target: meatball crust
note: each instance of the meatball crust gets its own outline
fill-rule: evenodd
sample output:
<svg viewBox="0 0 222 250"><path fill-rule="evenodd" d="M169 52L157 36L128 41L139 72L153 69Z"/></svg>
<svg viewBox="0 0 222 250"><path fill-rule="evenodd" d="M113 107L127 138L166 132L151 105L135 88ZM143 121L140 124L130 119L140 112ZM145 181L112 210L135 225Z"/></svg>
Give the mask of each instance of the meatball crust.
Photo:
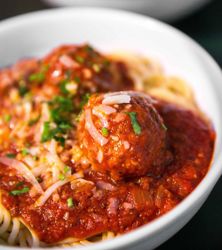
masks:
<svg viewBox="0 0 222 250"><path fill-rule="evenodd" d="M78 87L78 93L81 95L87 93L103 92L112 91L127 90L133 88L133 82L129 76L127 67L123 62L119 61L110 59L106 56L101 54L94 49L90 45L76 46L68 45L59 47L46 57L43 59L42 63L45 65L50 65L46 78L46 82L56 84L62 81L66 78L77 83Z"/></svg>
<svg viewBox="0 0 222 250"><path fill-rule="evenodd" d="M115 179L123 177L138 177L147 174L151 174L157 176L161 174L167 150L166 141L166 130L162 119L152 104L152 99L147 95L140 93L129 91L127 92L118 92L107 94L101 94L93 95L84 109L78 128L78 140L83 151L91 163L94 170L109 173Z"/></svg>

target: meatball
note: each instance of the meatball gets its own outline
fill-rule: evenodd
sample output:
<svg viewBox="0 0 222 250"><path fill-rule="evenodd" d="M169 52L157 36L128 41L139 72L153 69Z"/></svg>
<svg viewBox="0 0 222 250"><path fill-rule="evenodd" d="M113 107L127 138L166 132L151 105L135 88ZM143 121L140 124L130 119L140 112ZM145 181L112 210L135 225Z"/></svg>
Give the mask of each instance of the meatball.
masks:
<svg viewBox="0 0 222 250"><path fill-rule="evenodd" d="M46 82L56 84L66 81L69 83L74 82L78 85L77 88L80 95L87 93L104 92L111 91L128 90L133 88L133 81L129 76L128 71L126 66L123 62L115 60L115 61L101 54L94 49L88 45L79 46L71 45L63 46L56 49L50 54L42 60L42 65L49 65L48 73L46 77Z"/></svg>
<svg viewBox="0 0 222 250"><path fill-rule="evenodd" d="M166 129L160 116L152 104L153 100L148 96L144 94L131 91L123 91L106 94L96 94L91 97L88 103L85 107L78 128L78 139L81 148L91 164L93 170L109 174L116 179L124 177L138 177L147 174L158 176L162 173L164 162L167 154L166 135Z"/></svg>

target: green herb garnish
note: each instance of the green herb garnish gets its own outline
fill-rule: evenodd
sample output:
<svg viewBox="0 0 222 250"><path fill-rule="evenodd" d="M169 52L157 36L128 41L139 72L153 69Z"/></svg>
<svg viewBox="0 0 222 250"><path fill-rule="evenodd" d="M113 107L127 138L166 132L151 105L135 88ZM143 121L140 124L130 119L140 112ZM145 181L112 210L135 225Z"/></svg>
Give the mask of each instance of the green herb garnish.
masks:
<svg viewBox="0 0 222 250"><path fill-rule="evenodd" d="M53 100L48 102L51 107L53 108L51 109L58 109L60 113L61 112L69 112L73 110L73 103L71 98L67 97L60 96L56 96Z"/></svg>
<svg viewBox="0 0 222 250"><path fill-rule="evenodd" d="M50 112L51 118L54 124L54 128L51 123L52 122L48 121L44 123L42 137L41 142L45 142L53 138L60 142L64 140L61 135L65 134L68 130L72 128L71 124L70 123L70 113L72 112L73 108L73 104L71 99L60 96L56 96L53 100L49 102L49 104L51 108Z"/></svg>
<svg viewBox="0 0 222 250"><path fill-rule="evenodd" d="M11 115L7 114L6 113L3 117L4 121L6 122L10 122L11 118L12 118Z"/></svg>
<svg viewBox="0 0 222 250"><path fill-rule="evenodd" d="M18 87L19 94L22 98L23 97L29 92L29 89L26 87L28 86L22 85L21 85Z"/></svg>
<svg viewBox="0 0 222 250"><path fill-rule="evenodd" d="M41 138L41 142L45 142L53 138L53 136L51 132L50 126L50 122L44 122L43 128L43 132Z"/></svg>
<svg viewBox="0 0 222 250"><path fill-rule="evenodd" d="M39 158L39 157L35 155L34 157L33 155L33 160L37 161Z"/></svg>
<svg viewBox="0 0 222 250"><path fill-rule="evenodd" d="M58 177L60 181L61 179L61 181L65 180L65 175L61 173L60 173Z"/></svg>
<svg viewBox="0 0 222 250"><path fill-rule="evenodd" d="M73 199L72 198L68 198L67 201L67 206L70 208L72 208L74 205Z"/></svg>
<svg viewBox="0 0 222 250"><path fill-rule="evenodd" d="M56 134L55 129L53 129L52 130L51 125L49 121L45 122L44 121L43 128L43 132L41 138L41 142L45 142L51 140L55 135Z"/></svg>
<svg viewBox="0 0 222 250"><path fill-rule="evenodd" d="M69 80L71 76L72 72L71 70L67 70L65 73L67 80Z"/></svg>
<svg viewBox="0 0 222 250"><path fill-rule="evenodd" d="M26 193L29 192L30 188L29 190L29 187L24 187L23 189L19 190L14 190L9 193L14 196L18 196Z"/></svg>
<svg viewBox="0 0 222 250"><path fill-rule="evenodd" d="M101 67L97 64L93 64L93 66L92 66L94 71L97 73L99 73L101 69Z"/></svg>
<svg viewBox="0 0 222 250"><path fill-rule="evenodd" d="M70 170L71 172L71 168L69 166L65 166L64 168L64 172L65 174L69 172Z"/></svg>
<svg viewBox="0 0 222 250"><path fill-rule="evenodd" d="M54 136L54 138L57 142L61 142L60 143L63 148L65 145L65 138L61 136Z"/></svg>
<svg viewBox="0 0 222 250"><path fill-rule="evenodd" d="M20 183L19 181L16 185L16 187L19 187L25 184L24 183L22 180Z"/></svg>
<svg viewBox="0 0 222 250"><path fill-rule="evenodd" d="M69 94L69 92L66 87L67 87L67 85L69 82L65 80L61 82L60 85L60 89L61 93L66 94L64 95Z"/></svg>
<svg viewBox="0 0 222 250"><path fill-rule="evenodd" d="M40 72L34 73L29 76L29 81L33 82L42 83L45 79L45 75L49 68L49 65L42 65Z"/></svg>
<svg viewBox="0 0 222 250"><path fill-rule="evenodd" d="M11 158L11 159L16 158L16 154L12 153L8 153L7 155L6 153L6 157Z"/></svg>
<svg viewBox="0 0 222 250"><path fill-rule="evenodd" d="M39 116L33 119L29 120L28 125L31 126L32 126L38 122L41 116L39 114Z"/></svg>
<svg viewBox="0 0 222 250"><path fill-rule="evenodd" d="M22 149L21 153L24 157L25 156L29 154L29 150L27 148L23 148L25 149Z"/></svg>
<svg viewBox="0 0 222 250"><path fill-rule="evenodd" d="M86 52L91 53L89 52L94 52L94 50L91 46L87 45L85 46Z"/></svg>
<svg viewBox="0 0 222 250"><path fill-rule="evenodd" d="M65 134L71 126L67 124L68 125L62 124L59 125L55 128L51 128L51 123L49 122L45 122L43 126L43 132L41 138L41 142L45 142L50 140L53 139L54 139L62 144L63 147L65 143L65 140L63 136L62 138L62 133L63 134ZM60 134L61 134L61 136L59 136Z"/></svg>
<svg viewBox="0 0 222 250"><path fill-rule="evenodd" d="M84 63L85 59L84 61L84 58L78 55L75 57L75 60L80 63Z"/></svg>
<svg viewBox="0 0 222 250"><path fill-rule="evenodd" d="M73 111L73 104L72 99L67 97L58 96L54 98L49 104L51 108L50 113L52 121L57 124L57 132L65 133L68 129L72 128L70 121L71 112Z"/></svg>
<svg viewBox="0 0 222 250"><path fill-rule="evenodd" d="M45 74L42 72L38 72L40 73L36 73L29 76L29 81L34 82L40 83L44 81L45 79Z"/></svg>
<svg viewBox="0 0 222 250"><path fill-rule="evenodd" d="M71 99L67 97L60 96L56 96L52 101L49 101L49 105L56 106L58 108L63 111L72 111L73 109L72 99Z"/></svg>
<svg viewBox="0 0 222 250"><path fill-rule="evenodd" d="M137 116L136 112L126 112L126 114L128 114L131 120L131 122L134 132L136 135L140 135L141 133L141 127L137 120Z"/></svg>
<svg viewBox="0 0 222 250"><path fill-rule="evenodd" d="M72 126L70 124L66 123L60 123L58 126L59 129L61 129L61 131L66 130L68 130L72 128Z"/></svg>
<svg viewBox="0 0 222 250"><path fill-rule="evenodd" d="M72 80L65 80L61 82L60 85L60 90L63 95L68 96L72 96L76 94L76 91L78 87L77 85L78 83Z"/></svg>
<svg viewBox="0 0 222 250"><path fill-rule="evenodd" d="M107 137L109 134L109 132L107 128L103 127L101 130L103 136Z"/></svg>
<svg viewBox="0 0 222 250"><path fill-rule="evenodd" d="M80 83L81 82L79 77L77 76L75 76L74 79L75 82Z"/></svg>
<svg viewBox="0 0 222 250"><path fill-rule="evenodd" d="M105 60L103 63L104 66L106 67L110 66L111 62L109 60Z"/></svg>
<svg viewBox="0 0 222 250"><path fill-rule="evenodd" d="M83 95L80 103L80 109L82 109L88 102L90 98L90 94L89 93L85 93L87 94Z"/></svg>

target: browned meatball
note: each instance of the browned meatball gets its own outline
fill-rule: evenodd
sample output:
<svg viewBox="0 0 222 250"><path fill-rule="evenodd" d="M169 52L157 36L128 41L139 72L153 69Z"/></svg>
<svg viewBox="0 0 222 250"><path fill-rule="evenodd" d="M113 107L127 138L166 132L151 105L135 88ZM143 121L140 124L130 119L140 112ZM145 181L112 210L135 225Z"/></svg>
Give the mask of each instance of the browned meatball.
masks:
<svg viewBox="0 0 222 250"><path fill-rule="evenodd" d="M42 60L42 64L49 66L48 72L46 78L46 82L50 84L56 84L60 82L68 79L70 81L74 80L78 85L78 93L81 95L87 93L104 92L111 91L128 90L134 88L133 82L128 73L128 70L126 66L123 62L116 60L115 61L110 59L106 56L101 54L94 49L88 45L79 46L73 45L68 45L59 47Z"/></svg>
<svg viewBox="0 0 222 250"><path fill-rule="evenodd" d="M166 150L166 130L162 119L155 109L152 104L152 100L149 96L135 92L116 92L114 93L93 95L90 99L84 110L78 129L78 137L81 148L91 163L94 170L101 172L110 173L113 178L126 177L135 177L147 174L160 175L162 171Z"/></svg>

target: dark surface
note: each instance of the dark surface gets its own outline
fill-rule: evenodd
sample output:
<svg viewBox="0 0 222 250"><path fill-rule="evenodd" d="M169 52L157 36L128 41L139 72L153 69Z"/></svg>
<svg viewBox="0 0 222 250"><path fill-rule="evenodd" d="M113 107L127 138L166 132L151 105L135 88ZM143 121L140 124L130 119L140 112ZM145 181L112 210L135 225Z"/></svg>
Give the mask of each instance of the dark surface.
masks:
<svg viewBox="0 0 222 250"><path fill-rule="evenodd" d="M207 201L192 220L178 233L172 238L160 247L157 250L170 250L174 249L183 250L222 250L222 179L220 179ZM197 13L178 22L171 23L172 25L178 28L193 38L203 46L215 59L222 67L222 0L215 0L210 4L203 8ZM48 8L50 8L38 0L0 0L0 19L4 19L16 15L32 11Z"/></svg>

